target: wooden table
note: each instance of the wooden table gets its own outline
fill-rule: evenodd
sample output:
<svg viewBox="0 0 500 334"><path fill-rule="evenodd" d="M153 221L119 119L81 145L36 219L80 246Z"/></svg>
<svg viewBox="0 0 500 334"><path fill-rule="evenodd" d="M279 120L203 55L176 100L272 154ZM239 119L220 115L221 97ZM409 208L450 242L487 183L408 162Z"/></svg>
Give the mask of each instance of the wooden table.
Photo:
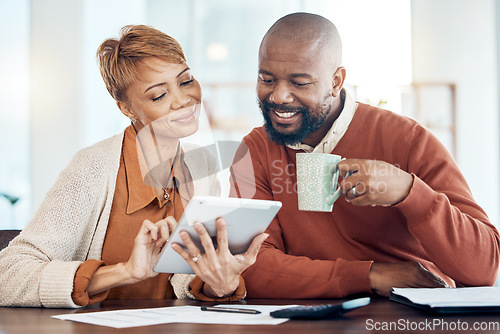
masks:
<svg viewBox="0 0 500 334"><path fill-rule="evenodd" d="M185 300L174 300L156 301L146 300L106 301L100 304L81 309L7 308L0 308L0 334L25 333L34 334L97 333L138 333L142 334L157 333L179 333L186 334L195 333L212 334L241 333L257 333L262 334L273 333L296 334L335 333L435 333L500 333L500 314L464 315L443 316L435 315L393 302L383 298L372 298L371 304L351 312L339 319L312 321L294 320L275 326L266 325L248 326L235 325L169 324L132 328L120 329L98 326L69 321L64 321L51 318L52 315L67 313L101 311L108 310L190 305L211 305L211 303L203 303ZM273 305L288 304L315 304L338 303L338 300L309 300L305 301L289 300L264 300L255 299L242 302L248 304L269 304ZM474 326L483 326L483 328L474 330Z"/></svg>

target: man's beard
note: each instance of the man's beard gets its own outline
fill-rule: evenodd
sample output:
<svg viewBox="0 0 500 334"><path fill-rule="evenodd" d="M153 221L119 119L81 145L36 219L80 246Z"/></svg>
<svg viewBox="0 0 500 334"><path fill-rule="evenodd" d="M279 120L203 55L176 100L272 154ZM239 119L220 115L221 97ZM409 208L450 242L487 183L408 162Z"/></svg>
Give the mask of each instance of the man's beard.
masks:
<svg viewBox="0 0 500 334"><path fill-rule="evenodd" d="M270 140L280 145L294 145L300 143L310 134L319 129L324 122L331 110L331 106L329 106L327 112L319 113L317 117L311 116L311 110L305 107L295 107L284 105L280 105L266 101L259 101L259 105L265 122L265 130ZM271 118L270 113L275 111L282 112L296 112L302 114L302 122L299 128L294 133L284 134L274 128ZM278 125L278 127L282 126L285 127L285 125Z"/></svg>

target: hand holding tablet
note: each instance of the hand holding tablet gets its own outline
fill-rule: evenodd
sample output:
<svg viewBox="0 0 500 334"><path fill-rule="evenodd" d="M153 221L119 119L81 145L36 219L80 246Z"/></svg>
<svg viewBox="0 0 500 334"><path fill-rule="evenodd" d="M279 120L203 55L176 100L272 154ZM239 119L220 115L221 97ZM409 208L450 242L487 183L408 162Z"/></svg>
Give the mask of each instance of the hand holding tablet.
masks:
<svg viewBox="0 0 500 334"><path fill-rule="evenodd" d="M154 269L155 272L178 273L192 274L194 272L191 266L203 267L207 257L216 255L217 252L227 252L234 255L244 253L248 250L254 238L265 231L267 227L281 207L281 202L273 201L233 198L224 198L205 196L194 196L186 208L176 228L163 248L161 255ZM223 216L225 223L226 234L217 236L216 219ZM176 243L185 248L182 257L171 246ZM191 237L183 240L181 231L186 231ZM193 226L197 222L201 222L204 226ZM219 230L224 223L218 222ZM222 240L223 245L216 246ZM237 260L242 261L242 257L238 257ZM260 243L264 240L256 240Z"/></svg>

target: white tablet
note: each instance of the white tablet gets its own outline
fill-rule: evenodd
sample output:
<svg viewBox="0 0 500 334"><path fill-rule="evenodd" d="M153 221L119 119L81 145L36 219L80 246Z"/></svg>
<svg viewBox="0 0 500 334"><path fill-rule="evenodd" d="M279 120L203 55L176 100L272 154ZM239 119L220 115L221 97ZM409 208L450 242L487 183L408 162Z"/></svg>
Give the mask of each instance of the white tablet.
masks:
<svg viewBox="0 0 500 334"><path fill-rule="evenodd" d="M219 217L224 217L228 236L228 245L232 254L244 253L250 245L254 237L264 232L283 204L278 201L232 198L226 198L207 196L194 196L186 207L177 227L172 234L163 249L159 259L154 269L155 272L193 274L192 268L171 246L173 242L185 246L179 235L179 231L187 231L198 248L204 253L199 237L193 227L194 222L203 222L216 247L216 231L215 220Z"/></svg>

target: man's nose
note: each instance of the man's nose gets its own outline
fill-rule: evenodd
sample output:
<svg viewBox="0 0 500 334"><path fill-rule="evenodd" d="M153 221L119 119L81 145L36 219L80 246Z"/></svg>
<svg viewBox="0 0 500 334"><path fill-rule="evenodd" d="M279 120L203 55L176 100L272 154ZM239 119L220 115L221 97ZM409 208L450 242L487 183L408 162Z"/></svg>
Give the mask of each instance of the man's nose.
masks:
<svg viewBox="0 0 500 334"><path fill-rule="evenodd" d="M270 101L275 103L278 104L284 104L293 102L293 96L292 96L288 87L286 83L282 82L278 82L274 89L271 93L270 97Z"/></svg>

